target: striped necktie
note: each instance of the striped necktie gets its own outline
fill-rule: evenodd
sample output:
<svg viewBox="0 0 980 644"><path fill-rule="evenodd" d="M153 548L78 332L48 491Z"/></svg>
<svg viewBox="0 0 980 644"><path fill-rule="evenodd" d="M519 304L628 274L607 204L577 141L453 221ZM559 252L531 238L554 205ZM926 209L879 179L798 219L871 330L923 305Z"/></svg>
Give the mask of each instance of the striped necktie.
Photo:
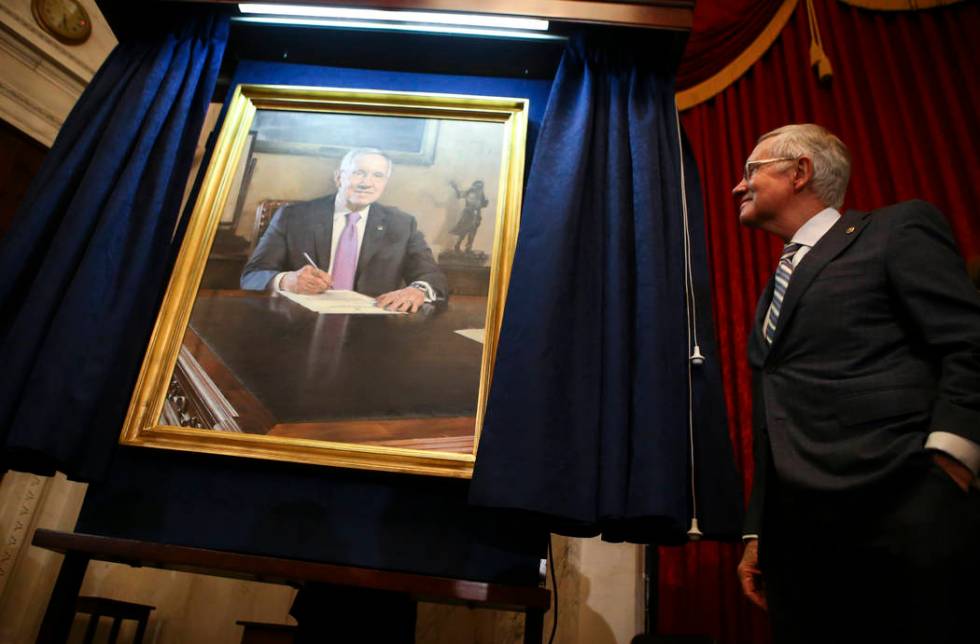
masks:
<svg viewBox="0 0 980 644"><path fill-rule="evenodd" d="M794 269L793 258L802 245L798 243L789 243L785 245L776 270L774 281L774 289L772 299L763 328L764 335L768 344L772 343L784 296Z"/></svg>

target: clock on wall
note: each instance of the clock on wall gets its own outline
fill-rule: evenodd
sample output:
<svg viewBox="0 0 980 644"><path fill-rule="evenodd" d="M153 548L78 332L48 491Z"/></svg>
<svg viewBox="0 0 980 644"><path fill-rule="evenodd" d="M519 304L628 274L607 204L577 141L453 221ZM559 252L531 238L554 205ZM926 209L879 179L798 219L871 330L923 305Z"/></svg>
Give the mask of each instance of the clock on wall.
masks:
<svg viewBox="0 0 980 644"><path fill-rule="evenodd" d="M33 14L37 22L48 32L61 42L74 45L80 44L86 41L91 34L91 21L87 12L78 0L32 0L31 5Z"/></svg>

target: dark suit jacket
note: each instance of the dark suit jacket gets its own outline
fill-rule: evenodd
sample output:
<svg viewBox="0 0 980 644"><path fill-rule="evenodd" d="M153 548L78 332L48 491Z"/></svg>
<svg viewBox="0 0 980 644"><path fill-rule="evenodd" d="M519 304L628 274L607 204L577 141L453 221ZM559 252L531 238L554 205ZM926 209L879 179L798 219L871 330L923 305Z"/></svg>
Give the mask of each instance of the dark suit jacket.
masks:
<svg viewBox="0 0 980 644"><path fill-rule="evenodd" d="M781 482L799 489L828 491L850 489L882 479L920 449L929 430L949 431L980 444L980 298L969 280L944 217L927 202L910 201L868 213L849 211L814 246L795 269L787 290L771 347L767 347L760 328L772 297L772 279L759 302L748 349L754 384L754 431L756 472L744 532L761 533L766 481L774 472Z"/></svg>
<svg viewBox="0 0 980 644"><path fill-rule="evenodd" d="M414 217L395 208L374 203L370 207L355 274L355 291L369 295L379 295L402 287L414 281L424 281L430 284L440 298L445 298L448 290L446 277L436 263ZM308 263L302 253L308 253L320 268L329 271L335 194L309 201L292 204L277 211L244 268L240 281L242 289L265 290L274 276L280 272L299 269Z"/></svg>

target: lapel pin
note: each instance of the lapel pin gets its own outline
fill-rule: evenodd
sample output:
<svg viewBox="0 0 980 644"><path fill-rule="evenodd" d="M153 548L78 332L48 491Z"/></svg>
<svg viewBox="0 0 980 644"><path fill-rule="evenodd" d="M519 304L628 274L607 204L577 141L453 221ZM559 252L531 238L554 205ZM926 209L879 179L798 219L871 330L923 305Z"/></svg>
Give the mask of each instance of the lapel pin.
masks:
<svg viewBox="0 0 980 644"><path fill-rule="evenodd" d="M377 226L377 230L379 231L383 231L383 226Z"/></svg>
<svg viewBox="0 0 980 644"><path fill-rule="evenodd" d="M845 233L848 234L850 234L854 232L855 231L855 227L854 226L850 226L846 229Z"/></svg>

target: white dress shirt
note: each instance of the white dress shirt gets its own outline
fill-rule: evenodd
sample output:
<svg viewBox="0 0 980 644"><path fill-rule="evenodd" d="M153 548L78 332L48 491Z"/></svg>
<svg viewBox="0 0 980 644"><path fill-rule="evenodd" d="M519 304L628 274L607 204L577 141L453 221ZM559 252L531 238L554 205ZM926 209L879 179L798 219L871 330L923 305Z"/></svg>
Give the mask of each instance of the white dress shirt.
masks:
<svg viewBox="0 0 980 644"><path fill-rule="evenodd" d="M842 216L835 208L826 208L812 217L800 227L792 237L791 242L801 244L801 248L797 250L792 261L794 269L810 250L830 229Z"/></svg>

